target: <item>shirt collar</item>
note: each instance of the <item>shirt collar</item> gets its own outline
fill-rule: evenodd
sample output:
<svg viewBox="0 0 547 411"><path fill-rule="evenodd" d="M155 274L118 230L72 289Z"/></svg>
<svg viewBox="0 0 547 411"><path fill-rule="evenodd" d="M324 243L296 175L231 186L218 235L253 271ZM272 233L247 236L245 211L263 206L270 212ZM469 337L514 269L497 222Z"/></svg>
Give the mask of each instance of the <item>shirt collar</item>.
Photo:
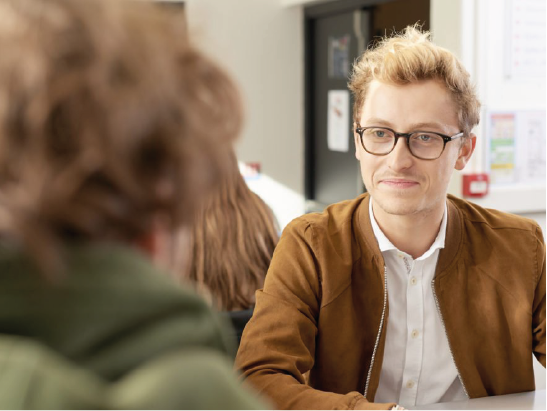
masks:
<svg viewBox="0 0 547 411"><path fill-rule="evenodd" d="M369 215L374 234L378 242L381 253L391 250L399 251L384 234L377 223L373 213L372 204L372 196L369 202ZM444 248L445 244L447 221L447 206L445 200L444 212L439 231L434 242L429 249L421 256L417 260L425 259L432 255L436 250Z"/></svg>

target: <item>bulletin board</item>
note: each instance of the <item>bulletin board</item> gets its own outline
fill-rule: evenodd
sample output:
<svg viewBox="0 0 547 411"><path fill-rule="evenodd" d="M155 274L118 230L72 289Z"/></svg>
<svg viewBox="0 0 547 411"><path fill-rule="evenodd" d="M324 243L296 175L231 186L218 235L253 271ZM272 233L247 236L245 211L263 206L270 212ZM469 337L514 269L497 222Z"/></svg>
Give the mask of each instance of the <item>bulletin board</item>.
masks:
<svg viewBox="0 0 547 411"><path fill-rule="evenodd" d="M544 110L505 110L503 111L489 111L483 114L485 145L484 153L486 170L490 178L490 186L488 195L483 198L472 199L476 203L487 208L492 208L512 213L545 213L546 205L546 118Z"/></svg>
<svg viewBox="0 0 547 411"><path fill-rule="evenodd" d="M545 56L546 40L546 27L545 23L546 5L545 0L506 0L505 27L505 74L507 78L519 80L534 77L544 77L546 69L546 60Z"/></svg>
<svg viewBox="0 0 547 411"><path fill-rule="evenodd" d="M530 185L545 186L546 178L546 116L544 110L525 110L521 111L496 111L487 113L487 128L486 135L487 139L486 162L492 186L515 186Z"/></svg>

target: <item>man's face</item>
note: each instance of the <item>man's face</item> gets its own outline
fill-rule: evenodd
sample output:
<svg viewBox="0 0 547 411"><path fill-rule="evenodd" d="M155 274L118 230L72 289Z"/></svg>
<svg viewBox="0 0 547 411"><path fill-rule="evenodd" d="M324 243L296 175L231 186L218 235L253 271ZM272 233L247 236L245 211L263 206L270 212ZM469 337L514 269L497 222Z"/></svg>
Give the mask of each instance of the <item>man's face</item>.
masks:
<svg viewBox="0 0 547 411"><path fill-rule="evenodd" d="M392 152L384 156L378 156L367 153L362 146L358 134L355 132L356 156L360 162L363 181L372 197L376 215L377 205L385 213L395 215L406 215L427 214L444 206L448 186L453 169L462 170L473 152L475 141L475 136L465 140L464 146L460 138L448 143L441 157L435 160L423 160L412 156L404 138L400 138ZM361 127L377 126L390 128L398 132L407 133L414 131L430 131L452 136L460 132L456 106L448 92L442 84L432 79L401 86L378 82L374 80L370 85L361 113L360 122Z"/></svg>

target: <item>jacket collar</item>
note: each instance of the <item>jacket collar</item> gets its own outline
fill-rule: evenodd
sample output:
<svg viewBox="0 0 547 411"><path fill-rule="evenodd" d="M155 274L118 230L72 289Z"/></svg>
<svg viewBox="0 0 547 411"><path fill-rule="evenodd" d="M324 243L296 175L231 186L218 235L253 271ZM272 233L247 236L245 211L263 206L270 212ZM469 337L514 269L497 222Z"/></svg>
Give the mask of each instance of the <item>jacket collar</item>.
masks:
<svg viewBox="0 0 547 411"><path fill-rule="evenodd" d="M458 210L452 201L453 197L448 194L447 203L447 220L446 234L444 242L444 247L440 251L436 269L437 277L442 277L449 268L456 262L456 258L460 251L462 240L463 223L462 218ZM369 211L370 195L366 193L363 198L358 210L358 226L362 235L358 236L362 255L364 258L377 260L375 261L380 267L384 267L384 260L372 227Z"/></svg>
<svg viewBox="0 0 547 411"><path fill-rule="evenodd" d="M374 234L369 212L370 197L369 193L365 193L357 213L358 217L358 226L361 233L357 236L360 246L362 256L368 260L374 260L380 267L384 267L384 259L379 247L378 242Z"/></svg>
<svg viewBox="0 0 547 411"><path fill-rule="evenodd" d="M460 213L452 201L453 197L449 194L447 201L448 221L446 230L445 247L440 250L436 271L437 278L443 277L447 271L456 263L458 254L460 254L463 236L462 237L463 227L463 221Z"/></svg>
<svg viewBox="0 0 547 411"><path fill-rule="evenodd" d="M395 245L393 245L380 228L373 214L372 203L373 202L369 201L369 215L374 234L377 240L380 249L382 253L389 251L399 251ZM444 249L445 243L447 220L447 206L445 201L443 216L441 222L440 228L434 241L430 248L421 256L416 259L418 260L423 260L428 258L438 249Z"/></svg>

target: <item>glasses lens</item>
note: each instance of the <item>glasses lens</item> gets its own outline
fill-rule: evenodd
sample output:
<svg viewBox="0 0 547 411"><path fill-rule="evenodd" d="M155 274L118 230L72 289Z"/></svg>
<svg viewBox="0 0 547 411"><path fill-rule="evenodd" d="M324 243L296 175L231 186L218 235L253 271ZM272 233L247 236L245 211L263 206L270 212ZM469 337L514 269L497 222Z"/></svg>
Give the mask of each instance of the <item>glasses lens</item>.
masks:
<svg viewBox="0 0 547 411"><path fill-rule="evenodd" d="M442 153L444 148L444 141L442 137L434 133L422 132L418 132L412 134L409 141L410 151L416 156L423 159L435 159L439 157Z"/></svg>
<svg viewBox="0 0 547 411"><path fill-rule="evenodd" d="M392 149L394 145L394 141L395 137L392 131L387 129L379 128L368 128L363 131L362 136L362 140L364 147L369 153L376 154L385 154L389 153Z"/></svg>

